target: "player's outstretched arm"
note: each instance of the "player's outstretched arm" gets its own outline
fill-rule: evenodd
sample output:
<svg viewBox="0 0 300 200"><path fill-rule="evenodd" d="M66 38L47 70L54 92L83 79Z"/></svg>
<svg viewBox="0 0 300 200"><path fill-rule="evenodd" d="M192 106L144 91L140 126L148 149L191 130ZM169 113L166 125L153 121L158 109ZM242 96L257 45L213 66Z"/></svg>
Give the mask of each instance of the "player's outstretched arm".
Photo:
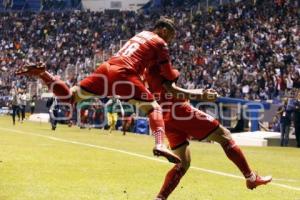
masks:
<svg viewBox="0 0 300 200"><path fill-rule="evenodd" d="M47 72L46 71L46 67L45 63L38 62L40 63L28 63L21 67L16 70L15 73L17 75L35 76L39 76L44 73L49 73Z"/></svg>
<svg viewBox="0 0 300 200"><path fill-rule="evenodd" d="M183 99L187 99L201 101L210 102L214 102L216 101L218 97L218 93L215 91L211 89L204 90L202 89L192 89L194 90L184 89L182 88L177 86L175 83L176 82L168 82L168 81L164 83L164 87L167 91L172 93L176 98Z"/></svg>

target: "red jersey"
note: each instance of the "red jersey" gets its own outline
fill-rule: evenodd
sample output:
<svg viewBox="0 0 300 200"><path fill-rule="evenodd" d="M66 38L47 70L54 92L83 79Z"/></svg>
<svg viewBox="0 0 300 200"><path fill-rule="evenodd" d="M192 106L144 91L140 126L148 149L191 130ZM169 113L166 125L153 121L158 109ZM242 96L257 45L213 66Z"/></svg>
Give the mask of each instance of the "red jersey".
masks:
<svg viewBox="0 0 300 200"><path fill-rule="evenodd" d="M172 103L185 101L186 100L177 99L170 93L167 92L163 87L163 83L166 79L165 80L164 75L168 70L168 73L166 73L171 75L169 79L167 79L172 81L178 78L180 74L179 74L178 70L174 69L165 70L167 69L154 66L150 66L146 71L144 75L145 79L148 84L150 90L155 96L157 100L160 104L166 102L172 102Z"/></svg>
<svg viewBox="0 0 300 200"><path fill-rule="evenodd" d="M148 31L143 31L132 38L120 49L116 55L110 58L107 62L112 65L115 65L134 69L138 75L143 75L145 69L151 66L157 66L168 70L172 69L172 65L170 61L169 52L166 42L156 34L152 32ZM170 76L167 72L162 74L165 78L170 80Z"/></svg>
<svg viewBox="0 0 300 200"><path fill-rule="evenodd" d="M167 93L163 87L164 78L160 75L159 68L155 67L149 68L145 74L145 77L149 85L151 92L155 94L163 110L163 114L165 125L166 135L168 139L171 149L175 149L179 147L184 144L188 144L188 141L191 137L200 140L205 138L213 132L219 127L219 122L215 119L209 115L199 110L192 107L188 102L184 100L178 99ZM174 69L174 71L177 71L177 78L179 74L178 71Z"/></svg>

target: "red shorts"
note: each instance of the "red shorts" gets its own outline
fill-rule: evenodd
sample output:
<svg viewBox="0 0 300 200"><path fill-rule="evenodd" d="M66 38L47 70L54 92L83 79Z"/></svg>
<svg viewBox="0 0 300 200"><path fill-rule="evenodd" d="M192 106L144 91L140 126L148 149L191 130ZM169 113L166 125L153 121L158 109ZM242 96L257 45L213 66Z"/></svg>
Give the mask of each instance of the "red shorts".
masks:
<svg viewBox="0 0 300 200"><path fill-rule="evenodd" d="M110 96L117 95L121 97L121 99L126 100L133 99L145 101L153 101L154 99L153 95L150 92L145 86L137 73L132 69L115 65L110 65L109 63L105 62L98 67L95 72L84 79L79 83L80 87L88 92L92 93L101 97L105 97Z"/></svg>
<svg viewBox="0 0 300 200"><path fill-rule="evenodd" d="M194 108L190 104L184 103L173 108L172 112L166 113L164 115L165 119L165 123L166 135L168 139L171 149L175 149L185 144L189 144L188 140L192 138L194 139L201 140L205 139L207 137L219 127L219 121L215 119L211 116L199 110Z"/></svg>

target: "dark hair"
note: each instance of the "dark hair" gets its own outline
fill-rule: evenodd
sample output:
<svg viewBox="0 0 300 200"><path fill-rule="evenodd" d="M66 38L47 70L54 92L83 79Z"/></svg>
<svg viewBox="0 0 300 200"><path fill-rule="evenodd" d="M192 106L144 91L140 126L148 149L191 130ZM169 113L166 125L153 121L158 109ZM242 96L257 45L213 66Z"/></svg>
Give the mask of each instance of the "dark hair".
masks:
<svg viewBox="0 0 300 200"><path fill-rule="evenodd" d="M163 17L159 19L156 23L154 27L154 29L162 28L166 28L173 32L175 32L175 26L174 21L169 18L167 18Z"/></svg>

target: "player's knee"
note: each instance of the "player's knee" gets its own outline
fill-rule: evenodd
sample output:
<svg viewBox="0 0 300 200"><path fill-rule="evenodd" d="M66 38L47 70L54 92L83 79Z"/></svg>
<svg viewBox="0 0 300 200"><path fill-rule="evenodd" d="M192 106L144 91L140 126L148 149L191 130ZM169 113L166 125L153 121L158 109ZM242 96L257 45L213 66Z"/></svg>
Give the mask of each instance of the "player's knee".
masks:
<svg viewBox="0 0 300 200"><path fill-rule="evenodd" d="M161 110L161 108L156 102L152 102L150 103L143 108L143 112L148 115L149 114L153 111L156 110Z"/></svg>
<svg viewBox="0 0 300 200"><path fill-rule="evenodd" d="M191 163L191 157L189 153L189 152L184 153L186 154L182 154L185 156L180 156L181 160L182 167L185 169L186 172L189 168Z"/></svg>
<svg viewBox="0 0 300 200"><path fill-rule="evenodd" d="M73 102L79 102L83 100L88 99L96 95L86 91L79 86L73 86L71 89L70 87L71 95Z"/></svg>
<svg viewBox="0 0 300 200"><path fill-rule="evenodd" d="M219 144L223 146L228 144L228 142L232 140L231 133L228 129L223 126L220 126L217 130L215 136L215 141L219 143Z"/></svg>
<svg viewBox="0 0 300 200"><path fill-rule="evenodd" d="M219 127L223 134L224 135L231 135L231 132L229 131L230 130L225 127L221 125L219 126L221 127Z"/></svg>
<svg viewBox="0 0 300 200"><path fill-rule="evenodd" d="M70 87L71 97L75 103L80 101L81 100L80 95L80 90L79 92L80 88L77 86L73 86L71 89Z"/></svg>
<svg viewBox="0 0 300 200"><path fill-rule="evenodd" d="M184 145L180 147L175 150L172 151L176 154L176 155L180 157L181 161L181 165L185 170L186 172L189 168L191 163L191 159L190 152L188 145L186 145L188 144Z"/></svg>
<svg viewBox="0 0 300 200"><path fill-rule="evenodd" d="M132 99L133 100L129 100L129 104L130 103L136 106L136 108L140 110L146 114L147 115L152 112L155 108L160 108L159 104L156 101L148 102Z"/></svg>
<svg viewBox="0 0 300 200"><path fill-rule="evenodd" d="M182 163L182 166L185 170L186 171L190 168L191 160L189 159L185 160L182 160L181 165Z"/></svg>

